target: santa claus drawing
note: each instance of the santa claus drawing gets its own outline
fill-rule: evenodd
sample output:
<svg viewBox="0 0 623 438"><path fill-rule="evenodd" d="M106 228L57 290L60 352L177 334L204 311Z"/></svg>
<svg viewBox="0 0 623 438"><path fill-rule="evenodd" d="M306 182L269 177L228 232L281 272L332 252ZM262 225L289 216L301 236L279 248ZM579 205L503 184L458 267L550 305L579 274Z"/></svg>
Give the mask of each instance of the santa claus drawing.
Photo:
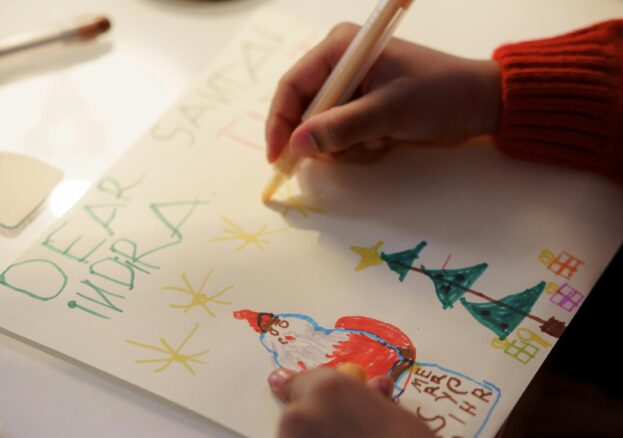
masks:
<svg viewBox="0 0 623 438"><path fill-rule="evenodd" d="M398 398L403 392L410 379L415 361L415 348L410 339L395 326L367 317L356 316L340 318L335 324L335 328L323 328L312 318L303 314L287 313L279 314L241 310L233 313L235 319L246 320L252 329L259 333L259 339L262 344L272 355L277 366L300 371L319 366L333 367L346 363L358 364L366 370L369 378L384 374L390 376L394 382L394 398Z"/></svg>

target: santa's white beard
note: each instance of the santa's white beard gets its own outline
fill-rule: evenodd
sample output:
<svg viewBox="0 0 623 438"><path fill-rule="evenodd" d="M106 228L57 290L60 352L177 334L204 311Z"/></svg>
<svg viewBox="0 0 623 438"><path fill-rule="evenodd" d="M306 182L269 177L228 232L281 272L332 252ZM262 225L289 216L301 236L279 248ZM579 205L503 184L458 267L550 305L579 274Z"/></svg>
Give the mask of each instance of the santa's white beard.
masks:
<svg viewBox="0 0 623 438"><path fill-rule="evenodd" d="M331 359L328 357L334 351L335 345L348 339L349 334L345 332L335 331L328 334L315 330L311 324L305 323L304 327L298 326L296 332L288 330L288 333L281 334L283 340L285 334L290 335L295 337L295 339L285 344L280 343L277 336L272 336L266 332L263 342L269 349L277 353L276 359L279 366L290 369L297 370L308 368L312 368L327 362Z"/></svg>

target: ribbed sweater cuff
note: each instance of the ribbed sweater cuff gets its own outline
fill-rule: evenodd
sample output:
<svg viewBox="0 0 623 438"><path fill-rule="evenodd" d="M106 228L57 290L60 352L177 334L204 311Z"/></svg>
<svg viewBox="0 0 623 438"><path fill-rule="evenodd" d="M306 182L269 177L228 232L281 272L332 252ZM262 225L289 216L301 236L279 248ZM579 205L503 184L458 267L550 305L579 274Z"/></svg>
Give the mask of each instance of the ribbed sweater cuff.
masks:
<svg viewBox="0 0 623 438"><path fill-rule="evenodd" d="M579 168L595 170L623 181L623 20L613 20L557 37L502 46L495 51L493 58L500 64L502 76L503 106L496 142L499 149L510 155L537 161L561 164Z"/></svg>

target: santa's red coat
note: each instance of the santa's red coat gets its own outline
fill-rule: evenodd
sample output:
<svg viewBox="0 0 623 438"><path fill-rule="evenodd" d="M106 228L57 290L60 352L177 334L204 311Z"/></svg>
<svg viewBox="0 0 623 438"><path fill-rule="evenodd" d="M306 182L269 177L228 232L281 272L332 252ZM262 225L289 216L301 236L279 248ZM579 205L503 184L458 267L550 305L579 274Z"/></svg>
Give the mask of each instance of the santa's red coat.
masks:
<svg viewBox="0 0 623 438"><path fill-rule="evenodd" d="M367 372L369 378L380 375L386 375L394 366L398 362L402 360L415 360L415 348L410 339L400 330L395 326L370 318L357 316L340 318L335 324L336 328L364 332L360 333L353 332L349 333L348 340L339 342L332 353L326 356L331 359L322 365L332 367L346 363L355 363L361 365ZM397 348L402 354L398 353Z"/></svg>

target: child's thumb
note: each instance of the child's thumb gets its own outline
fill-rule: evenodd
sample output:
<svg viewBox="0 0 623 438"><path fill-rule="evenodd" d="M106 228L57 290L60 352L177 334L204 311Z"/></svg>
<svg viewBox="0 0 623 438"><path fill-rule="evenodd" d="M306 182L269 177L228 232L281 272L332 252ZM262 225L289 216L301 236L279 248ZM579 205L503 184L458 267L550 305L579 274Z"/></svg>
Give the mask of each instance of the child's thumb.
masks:
<svg viewBox="0 0 623 438"><path fill-rule="evenodd" d="M357 144L386 137L396 130L399 126L400 98L393 93L389 86L376 90L344 105L336 107L311 117L299 125L294 131L290 139L290 146L294 152L307 156L336 152L346 149Z"/></svg>

